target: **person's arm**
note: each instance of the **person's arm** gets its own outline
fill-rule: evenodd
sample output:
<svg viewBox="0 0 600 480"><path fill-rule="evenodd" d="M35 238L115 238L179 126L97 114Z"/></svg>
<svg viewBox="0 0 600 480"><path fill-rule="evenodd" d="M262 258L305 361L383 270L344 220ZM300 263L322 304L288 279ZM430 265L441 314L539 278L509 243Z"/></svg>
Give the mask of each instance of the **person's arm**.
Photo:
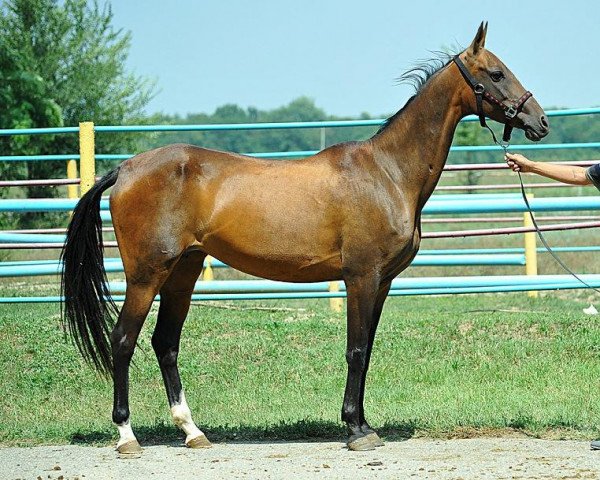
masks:
<svg viewBox="0 0 600 480"><path fill-rule="evenodd" d="M509 167L515 172L532 173L565 183L576 185L592 185L592 182L586 174L587 168L576 166L549 164L545 162L535 162L528 159L524 155L507 153L505 159Z"/></svg>

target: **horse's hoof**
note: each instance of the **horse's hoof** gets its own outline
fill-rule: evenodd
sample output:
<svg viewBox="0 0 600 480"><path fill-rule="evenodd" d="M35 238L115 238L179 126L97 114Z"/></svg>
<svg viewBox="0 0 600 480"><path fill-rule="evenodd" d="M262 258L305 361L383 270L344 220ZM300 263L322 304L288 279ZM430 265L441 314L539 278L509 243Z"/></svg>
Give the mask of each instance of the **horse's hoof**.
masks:
<svg viewBox="0 0 600 480"><path fill-rule="evenodd" d="M368 436L358 436L360 437L351 436L347 444L349 450L356 451L365 451L374 450L376 445L374 443Z"/></svg>
<svg viewBox="0 0 600 480"><path fill-rule="evenodd" d="M380 438L376 432L371 432L366 435L365 438L370 440L375 447L381 447L385 445L381 438Z"/></svg>
<svg viewBox="0 0 600 480"><path fill-rule="evenodd" d="M141 454L143 450L137 440L131 440L127 442L118 446L117 445L117 449L118 453L122 455L133 456Z"/></svg>
<svg viewBox="0 0 600 480"><path fill-rule="evenodd" d="M186 441L186 446L189 448L197 449L202 448L211 448L212 446L211 442L210 442L204 434L203 434L188 440L190 441Z"/></svg>

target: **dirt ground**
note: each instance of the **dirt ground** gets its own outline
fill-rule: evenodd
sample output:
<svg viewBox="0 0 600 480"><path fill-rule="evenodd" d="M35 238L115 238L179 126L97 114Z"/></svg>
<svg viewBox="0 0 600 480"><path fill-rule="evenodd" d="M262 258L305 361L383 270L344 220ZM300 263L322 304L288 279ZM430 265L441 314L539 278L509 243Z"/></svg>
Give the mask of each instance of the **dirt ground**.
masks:
<svg viewBox="0 0 600 480"><path fill-rule="evenodd" d="M415 439L399 442L388 442L385 446L370 452L348 452L341 442L223 443L215 444L212 449L191 450L179 445L147 446L139 458L120 458L111 447L61 446L46 446L26 448L0 448L0 479L84 480L107 479L132 480L165 479L173 480L186 479L355 479L366 478L403 479L410 478L467 480L484 479L600 479L600 451L590 451L589 442L574 441L540 440L525 438L476 438L445 440Z"/></svg>

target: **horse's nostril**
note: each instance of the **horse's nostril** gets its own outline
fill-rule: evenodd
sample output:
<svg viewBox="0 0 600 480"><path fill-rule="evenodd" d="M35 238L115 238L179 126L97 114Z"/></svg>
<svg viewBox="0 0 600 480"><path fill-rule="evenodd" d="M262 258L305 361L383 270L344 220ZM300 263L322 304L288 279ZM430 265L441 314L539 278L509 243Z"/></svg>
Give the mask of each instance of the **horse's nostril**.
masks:
<svg viewBox="0 0 600 480"><path fill-rule="evenodd" d="M540 122L542 126L546 129L550 128L549 127L549 124L545 115L542 115L540 118Z"/></svg>

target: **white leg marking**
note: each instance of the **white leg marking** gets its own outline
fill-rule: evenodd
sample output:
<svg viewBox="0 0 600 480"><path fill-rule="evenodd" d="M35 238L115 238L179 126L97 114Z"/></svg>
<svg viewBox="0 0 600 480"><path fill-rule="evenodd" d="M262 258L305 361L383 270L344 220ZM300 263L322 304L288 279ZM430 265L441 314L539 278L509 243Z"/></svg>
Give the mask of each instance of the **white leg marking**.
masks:
<svg viewBox="0 0 600 480"><path fill-rule="evenodd" d="M183 390L181 391L181 402L172 406L171 411L174 423L186 433L186 444L193 439L204 434L196 425L192 419L191 412L187 404Z"/></svg>
<svg viewBox="0 0 600 480"><path fill-rule="evenodd" d="M129 419L121 425L117 425L117 430L118 428L120 438L117 444L117 448L126 443L132 441L136 441L136 438L132 430Z"/></svg>

